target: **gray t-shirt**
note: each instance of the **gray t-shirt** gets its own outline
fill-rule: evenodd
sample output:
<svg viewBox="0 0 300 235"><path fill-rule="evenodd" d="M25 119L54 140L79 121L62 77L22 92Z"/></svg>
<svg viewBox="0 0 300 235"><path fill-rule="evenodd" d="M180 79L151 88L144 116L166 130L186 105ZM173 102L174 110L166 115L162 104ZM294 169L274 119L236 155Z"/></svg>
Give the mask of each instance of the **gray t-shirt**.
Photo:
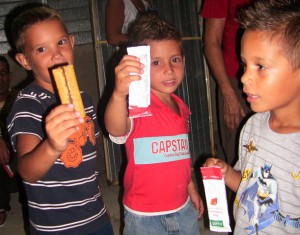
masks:
<svg viewBox="0 0 300 235"><path fill-rule="evenodd" d="M268 234L272 235L289 234L300 234L300 132L288 134L280 134L271 130L269 124L270 112L254 114L247 122L243 128L240 135L239 152L239 159L234 168L239 171L241 171L243 176L237 194L234 207L234 213L236 224L234 234L240 235L245 234Z"/></svg>

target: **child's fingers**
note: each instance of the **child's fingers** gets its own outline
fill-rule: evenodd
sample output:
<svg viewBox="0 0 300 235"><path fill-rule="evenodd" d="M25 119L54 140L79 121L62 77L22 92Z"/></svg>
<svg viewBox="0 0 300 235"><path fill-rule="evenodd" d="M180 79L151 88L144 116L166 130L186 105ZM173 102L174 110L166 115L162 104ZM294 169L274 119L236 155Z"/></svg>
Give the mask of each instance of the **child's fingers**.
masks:
<svg viewBox="0 0 300 235"><path fill-rule="evenodd" d="M121 77L125 77L129 75L136 74L142 74L143 72L144 65L141 63L138 57L126 55L127 56L124 56L119 64L115 69L115 74L121 76Z"/></svg>
<svg viewBox="0 0 300 235"><path fill-rule="evenodd" d="M46 131L50 133L50 134L55 133L59 133L64 131L67 129L72 128L76 128L79 124L83 122L83 120L80 116L80 114L78 111L70 110L71 111L67 111L56 113L55 114L57 115L51 115L51 112L46 118Z"/></svg>
<svg viewBox="0 0 300 235"><path fill-rule="evenodd" d="M143 69L144 65L140 63L139 59L137 57L133 56L125 55L115 70L115 94L120 94L118 95L124 96L128 95L129 91L129 86L132 81L137 81L141 79L140 75L144 73Z"/></svg>
<svg viewBox="0 0 300 235"><path fill-rule="evenodd" d="M215 158L208 158L204 164L202 165L205 167L215 166L218 162L219 159Z"/></svg>
<svg viewBox="0 0 300 235"><path fill-rule="evenodd" d="M120 62L119 65L123 65L123 64L128 62L128 63L132 62L130 63L136 63L137 61L140 65L141 64L140 61L139 57L138 57L131 55L127 55L123 56L123 57Z"/></svg>
<svg viewBox="0 0 300 235"><path fill-rule="evenodd" d="M64 104L60 105L52 109L51 111L47 116L45 121L48 122L55 117L60 114L66 112L70 112L74 111L74 107L73 104Z"/></svg>
<svg viewBox="0 0 300 235"><path fill-rule="evenodd" d="M58 151L63 151L67 147L68 139L70 136L78 131L78 125L84 121L80 116L79 112L73 110L73 106L69 105L60 105L53 109L46 118L46 123L45 127L49 141L53 148Z"/></svg>

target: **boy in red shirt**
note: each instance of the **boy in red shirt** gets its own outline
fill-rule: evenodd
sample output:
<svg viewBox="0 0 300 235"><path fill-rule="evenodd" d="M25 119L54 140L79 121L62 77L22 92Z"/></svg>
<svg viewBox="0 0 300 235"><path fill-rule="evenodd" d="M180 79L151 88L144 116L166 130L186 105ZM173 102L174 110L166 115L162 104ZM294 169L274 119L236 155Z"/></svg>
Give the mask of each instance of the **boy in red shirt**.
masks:
<svg viewBox="0 0 300 235"><path fill-rule="evenodd" d="M152 116L133 118L129 118L128 113L127 96L129 92L129 84L140 79L144 66L137 57L126 55L116 68L116 85L105 112L105 118L106 128L114 140L118 137L119 143L125 143L128 162L124 178L124 193L123 202L125 209L125 224L124 235L145 234L164 234L168 232L181 233L193 235L199 233L199 228L197 220L203 213L203 203L196 189L191 176L191 163L188 136L189 128L188 121L190 113L189 109L180 98L173 94L184 79L184 58L182 48L181 36L177 29L164 20L154 15L143 15L133 28L130 36L131 42L137 45L149 45L151 57L150 73L151 77L151 103L147 110Z"/></svg>

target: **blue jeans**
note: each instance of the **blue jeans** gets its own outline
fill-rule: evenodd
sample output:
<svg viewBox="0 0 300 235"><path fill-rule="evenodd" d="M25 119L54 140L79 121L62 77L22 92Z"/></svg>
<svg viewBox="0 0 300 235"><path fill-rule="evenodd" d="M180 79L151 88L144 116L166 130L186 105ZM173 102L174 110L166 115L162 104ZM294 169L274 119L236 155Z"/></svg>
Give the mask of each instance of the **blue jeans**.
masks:
<svg viewBox="0 0 300 235"><path fill-rule="evenodd" d="M185 207L178 211L177 212L165 215L151 216L146 216L134 214L130 212L125 209L124 214L125 227L124 230L124 235L141 235L145 234L150 235L195 235L200 234L198 222L198 214L193 206L191 201L189 200Z"/></svg>

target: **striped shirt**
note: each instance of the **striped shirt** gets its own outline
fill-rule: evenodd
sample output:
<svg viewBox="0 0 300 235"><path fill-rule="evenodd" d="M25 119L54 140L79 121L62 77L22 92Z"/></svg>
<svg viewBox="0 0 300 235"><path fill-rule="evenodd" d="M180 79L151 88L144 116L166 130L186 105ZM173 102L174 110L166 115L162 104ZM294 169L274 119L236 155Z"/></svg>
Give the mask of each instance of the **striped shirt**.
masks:
<svg viewBox="0 0 300 235"><path fill-rule="evenodd" d="M43 178L33 183L23 181L27 195L29 208L29 213L31 228L34 234L58 234L62 235L69 234L88 234L97 230L109 220L105 206L102 200L101 193L98 184L97 155L96 146L87 140L86 144L81 147L83 160L77 168L66 168L58 157L56 161ZM45 127L45 118L51 109L58 104L55 94L48 91L33 83L20 92L7 119L8 129L14 151L16 151L16 136L23 134L28 134L36 136L42 141L46 138ZM95 111L91 99L85 92L81 93L85 109L86 115L92 119L94 124L95 137L99 137L99 128L97 124Z"/></svg>

